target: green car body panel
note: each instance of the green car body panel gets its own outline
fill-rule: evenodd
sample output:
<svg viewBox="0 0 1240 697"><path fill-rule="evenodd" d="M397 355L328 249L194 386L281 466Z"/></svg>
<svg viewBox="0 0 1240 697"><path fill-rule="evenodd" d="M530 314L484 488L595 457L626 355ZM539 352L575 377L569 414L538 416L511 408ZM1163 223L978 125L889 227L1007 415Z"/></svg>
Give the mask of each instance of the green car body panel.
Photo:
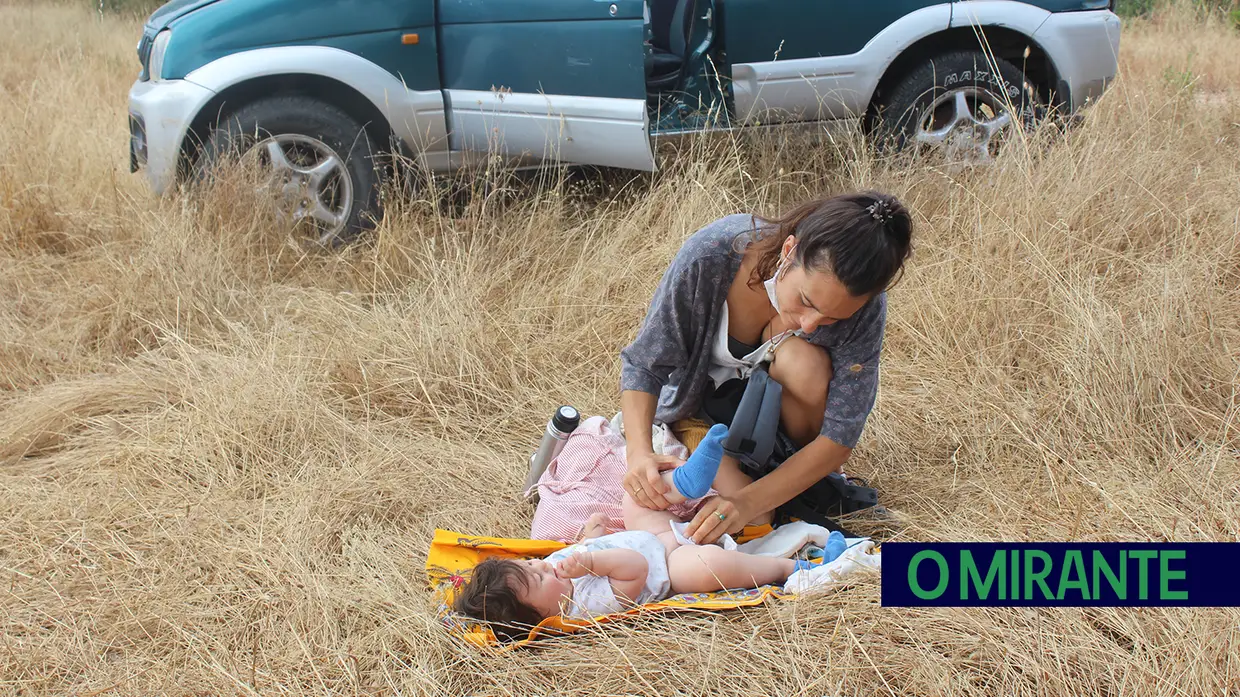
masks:
<svg viewBox="0 0 1240 697"><path fill-rule="evenodd" d="M880 31L897 19L915 10L932 5L943 4L938 0L836 0L830 3L819 0L724 0L722 14L729 36L728 57L732 63L748 63L852 54L859 50Z"/></svg>
<svg viewBox="0 0 1240 697"><path fill-rule="evenodd" d="M281 46L302 45L334 47L359 55L389 71L413 90L438 89L439 77L434 4L425 0L410 2L385 2L381 0L347 0L336 2L307 2L303 0L199 0L184 3L186 7L199 6L197 10L181 13L165 25L173 31L163 70L165 79L178 79L219 58L245 50ZM420 39L416 45L403 45L401 38L405 33L417 33Z"/></svg>

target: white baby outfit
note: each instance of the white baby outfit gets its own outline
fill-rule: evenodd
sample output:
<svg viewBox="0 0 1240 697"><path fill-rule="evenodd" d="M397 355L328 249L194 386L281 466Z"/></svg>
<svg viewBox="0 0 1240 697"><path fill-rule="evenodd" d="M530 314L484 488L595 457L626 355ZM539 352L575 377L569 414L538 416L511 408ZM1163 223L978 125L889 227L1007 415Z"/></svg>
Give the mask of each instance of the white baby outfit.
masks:
<svg viewBox="0 0 1240 697"><path fill-rule="evenodd" d="M644 587L638 598L632 599L637 605L661 601L670 596L671 590L666 548L653 533L642 531L623 531L587 540L561 549L546 557L546 561L554 564L578 552L623 548L635 550L645 556L648 566L648 573ZM572 580L573 593L564 610L564 617L586 619L623 611L632 607L613 594L608 577L588 575Z"/></svg>

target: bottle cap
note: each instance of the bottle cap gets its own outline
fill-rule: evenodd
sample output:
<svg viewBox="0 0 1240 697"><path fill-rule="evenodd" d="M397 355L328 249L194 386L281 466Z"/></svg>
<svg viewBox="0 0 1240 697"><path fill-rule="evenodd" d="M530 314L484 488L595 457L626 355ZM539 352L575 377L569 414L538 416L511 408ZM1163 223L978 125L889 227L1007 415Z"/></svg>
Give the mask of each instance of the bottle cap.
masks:
<svg viewBox="0 0 1240 697"><path fill-rule="evenodd" d="M575 430L579 424L580 420L579 412L573 407L568 405L563 405L555 413L552 420L552 426L556 429L564 433L569 433Z"/></svg>

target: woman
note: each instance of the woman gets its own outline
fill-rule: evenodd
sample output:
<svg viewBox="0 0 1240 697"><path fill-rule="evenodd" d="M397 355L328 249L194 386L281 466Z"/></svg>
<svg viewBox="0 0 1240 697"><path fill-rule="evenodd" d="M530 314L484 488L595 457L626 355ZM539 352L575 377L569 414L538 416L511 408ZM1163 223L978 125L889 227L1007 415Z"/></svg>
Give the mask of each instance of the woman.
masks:
<svg viewBox="0 0 1240 697"><path fill-rule="evenodd" d="M783 386L780 430L795 451L776 468L756 481L741 471L734 459L726 457L713 484L720 495L705 501L686 531L700 545L740 531L746 524L770 523L776 510L831 473L840 471L857 442L876 397L879 359L886 318L886 294L910 253L912 224L908 212L893 196L866 191L807 202L780 219L766 220L750 215L732 215L706 225L685 242L660 282L636 340L622 350L621 404L627 449L627 470L623 487L640 506L659 511L669 507L660 473L675 461L652 453L652 425L656 421L674 426L694 418L711 419L708 406L736 393L755 363L770 358L769 375Z"/></svg>

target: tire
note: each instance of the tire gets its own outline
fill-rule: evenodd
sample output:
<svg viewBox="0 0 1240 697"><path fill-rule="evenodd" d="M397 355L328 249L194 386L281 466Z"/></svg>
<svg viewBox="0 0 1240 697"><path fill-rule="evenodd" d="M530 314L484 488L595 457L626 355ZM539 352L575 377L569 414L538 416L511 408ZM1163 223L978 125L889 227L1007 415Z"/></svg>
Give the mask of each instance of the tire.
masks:
<svg viewBox="0 0 1240 697"><path fill-rule="evenodd" d="M1036 90L1022 71L1006 60L988 56L980 51L957 51L936 56L913 68L874 101L867 115L866 128L880 152L923 150L925 145L949 154L972 147L975 158L988 160L996 154L998 144L1017 120L1027 129L1034 125L1041 109ZM959 120L953 128L944 131L954 114L959 112L961 95L976 117L973 123ZM999 126L1005 112L1009 118L1007 125ZM942 143L931 142L943 135Z"/></svg>
<svg viewBox="0 0 1240 697"><path fill-rule="evenodd" d="M264 148L256 153L274 172L287 173L302 181L297 197L304 204L313 193L318 204L297 205L293 211L283 211L299 221L308 221L313 229L313 236L322 246L339 247L354 240L362 232L372 227L379 213L379 191L381 180L377 166L375 146L366 130L356 120L334 105L311 97L289 95L268 97L249 103L233 112L212 131L202 150L197 169L200 179L225 158L245 156L262 143ZM289 168L273 164L272 140L279 144ZM316 177L311 174L316 161L324 167L331 165L328 175ZM276 198L277 209L290 200ZM328 163L328 151L338 159L335 163ZM286 184L281 190L286 198L290 195Z"/></svg>

